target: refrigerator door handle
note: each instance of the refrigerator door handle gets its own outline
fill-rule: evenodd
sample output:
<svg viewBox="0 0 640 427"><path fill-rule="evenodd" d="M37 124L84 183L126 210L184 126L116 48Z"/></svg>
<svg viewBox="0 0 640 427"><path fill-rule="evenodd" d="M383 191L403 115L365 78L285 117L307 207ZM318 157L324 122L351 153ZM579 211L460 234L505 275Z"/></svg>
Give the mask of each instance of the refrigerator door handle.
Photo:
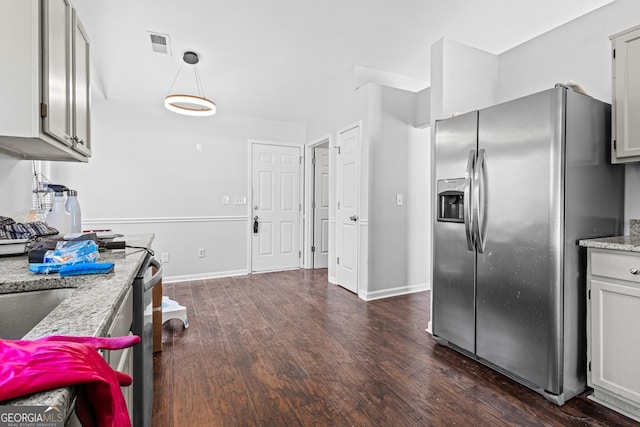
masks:
<svg viewBox="0 0 640 427"><path fill-rule="evenodd" d="M464 219L467 248L470 252L475 250L475 240L472 228L472 205L473 203L471 194L473 185L475 161L476 154L475 150L470 150L468 154L468 160L465 173L464 192L463 198L464 202L464 214L463 212Z"/></svg>
<svg viewBox="0 0 640 427"><path fill-rule="evenodd" d="M481 197L484 202L484 196L485 187L484 183L485 151L484 149L479 149L474 171L473 188L473 228L475 232L475 245L478 253L484 253L485 244L486 214L486 208L485 203L481 203Z"/></svg>

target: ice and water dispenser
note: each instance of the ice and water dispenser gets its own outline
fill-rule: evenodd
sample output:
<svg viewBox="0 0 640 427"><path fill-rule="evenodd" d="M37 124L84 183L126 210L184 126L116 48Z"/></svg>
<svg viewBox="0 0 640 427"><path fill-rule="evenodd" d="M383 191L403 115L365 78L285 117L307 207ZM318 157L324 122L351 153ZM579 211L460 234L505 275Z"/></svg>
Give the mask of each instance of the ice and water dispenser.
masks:
<svg viewBox="0 0 640 427"><path fill-rule="evenodd" d="M465 178L459 178L457 179L445 179L437 181L437 199L438 206L437 221L448 222L464 222L464 192Z"/></svg>

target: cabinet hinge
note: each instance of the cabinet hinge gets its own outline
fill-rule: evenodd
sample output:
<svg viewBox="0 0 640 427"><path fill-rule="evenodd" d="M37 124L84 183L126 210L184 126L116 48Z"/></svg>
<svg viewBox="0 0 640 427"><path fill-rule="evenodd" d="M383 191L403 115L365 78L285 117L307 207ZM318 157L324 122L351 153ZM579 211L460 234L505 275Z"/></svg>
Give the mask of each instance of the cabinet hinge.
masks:
<svg viewBox="0 0 640 427"><path fill-rule="evenodd" d="M589 288L588 293L588 299L591 300L591 291Z"/></svg>
<svg viewBox="0 0 640 427"><path fill-rule="evenodd" d="M617 50L613 49L613 59L617 58L616 57L616 51Z"/></svg>
<svg viewBox="0 0 640 427"><path fill-rule="evenodd" d="M340 203L338 200L337 205L337 209L340 210Z"/></svg>
<svg viewBox="0 0 640 427"><path fill-rule="evenodd" d="M48 115L48 105L45 103L41 103L40 106L40 114L42 118L47 117Z"/></svg>
<svg viewBox="0 0 640 427"><path fill-rule="evenodd" d="M340 263L340 259L341 258L337 257L337 265L341 264Z"/></svg>
<svg viewBox="0 0 640 427"><path fill-rule="evenodd" d="M303 162L303 156L300 156L299 159L301 165Z"/></svg>
<svg viewBox="0 0 640 427"><path fill-rule="evenodd" d="M341 154L341 148L340 146L336 146L337 150L338 150L337 153L340 154Z"/></svg>
<svg viewBox="0 0 640 427"><path fill-rule="evenodd" d="M316 163L316 159L315 155L312 159L312 164L315 165Z"/></svg>
<svg viewBox="0 0 640 427"><path fill-rule="evenodd" d="M314 253L316 249L315 246L312 246L311 248L311 252Z"/></svg>
<svg viewBox="0 0 640 427"><path fill-rule="evenodd" d="M614 150L617 150L617 140L614 139L613 142L613 146Z"/></svg>
<svg viewBox="0 0 640 427"><path fill-rule="evenodd" d="M588 371L591 372L591 361L589 361L588 364Z"/></svg>
<svg viewBox="0 0 640 427"><path fill-rule="evenodd" d="M300 259L301 257L301 252L300 249L298 254Z"/></svg>
<svg viewBox="0 0 640 427"><path fill-rule="evenodd" d="M316 203L314 200L312 203L312 209L315 209L316 207Z"/></svg>

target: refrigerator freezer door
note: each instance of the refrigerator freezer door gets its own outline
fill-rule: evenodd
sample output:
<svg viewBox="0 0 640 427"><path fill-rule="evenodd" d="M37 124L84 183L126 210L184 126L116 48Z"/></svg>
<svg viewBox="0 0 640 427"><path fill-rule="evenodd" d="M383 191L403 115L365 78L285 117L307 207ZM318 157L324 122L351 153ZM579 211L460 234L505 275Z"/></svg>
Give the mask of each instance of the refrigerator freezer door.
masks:
<svg viewBox="0 0 640 427"><path fill-rule="evenodd" d="M470 352L475 351L475 287L474 283L475 269L475 252L468 249L467 236L465 230L469 220L469 200L463 200L463 222L457 222L436 220L434 226L434 259L432 328L435 337ZM436 122L436 137L435 172L436 182L446 183L465 182L469 161L469 154L475 152L477 144L477 111ZM462 188L471 187L463 184Z"/></svg>
<svg viewBox="0 0 640 427"><path fill-rule="evenodd" d="M553 394L560 394L562 386L559 371L562 367L562 304L562 253L561 238L563 231L563 181L564 89L556 88L480 111L479 117L478 148L486 150L482 178L481 210L485 216L484 252L477 255L476 353L481 358Z"/></svg>

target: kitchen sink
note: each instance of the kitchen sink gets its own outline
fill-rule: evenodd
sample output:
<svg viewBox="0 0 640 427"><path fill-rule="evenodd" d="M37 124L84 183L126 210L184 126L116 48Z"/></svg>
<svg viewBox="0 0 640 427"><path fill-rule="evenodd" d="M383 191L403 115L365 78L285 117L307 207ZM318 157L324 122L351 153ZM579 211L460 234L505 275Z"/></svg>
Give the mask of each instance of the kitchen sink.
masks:
<svg viewBox="0 0 640 427"><path fill-rule="evenodd" d="M20 339L32 329L54 309L76 290L73 288L58 288L14 293L0 294L0 338L5 339Z"/></svg>

